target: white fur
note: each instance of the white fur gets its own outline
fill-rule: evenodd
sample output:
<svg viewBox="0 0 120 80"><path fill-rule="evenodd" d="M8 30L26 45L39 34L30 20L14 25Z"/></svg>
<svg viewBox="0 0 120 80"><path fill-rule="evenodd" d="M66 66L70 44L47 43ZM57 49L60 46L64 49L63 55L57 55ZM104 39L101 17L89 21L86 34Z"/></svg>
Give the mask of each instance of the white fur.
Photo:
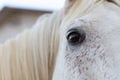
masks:
<svg viewBox="0 0 120 80"><path fill-rule="evenodd" d="M112 3L107 2L103 2L105 3L102 3L93 7L89 13L85 14L85 15L78 18L76 18L70 22L68 26L62 30L61 29L60 36L60 45L59 52L54 73L53 80L120 80L120 7L119 7ZM75 28L82 29L86 32L86 40L80 45L76 45L72 46L68 44L65 36L67 31L71 29L71 28Z"/></svg>

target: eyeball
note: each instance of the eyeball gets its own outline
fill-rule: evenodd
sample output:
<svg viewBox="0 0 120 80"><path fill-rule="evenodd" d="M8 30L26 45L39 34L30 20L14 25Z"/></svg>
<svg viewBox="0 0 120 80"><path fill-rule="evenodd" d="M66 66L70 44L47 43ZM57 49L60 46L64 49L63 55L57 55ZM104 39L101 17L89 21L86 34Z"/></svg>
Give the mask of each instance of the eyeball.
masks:
<svg viewBox="0 0 120 80"><path fill-rule="evenodd" d="M66 36L68 43L73 45L80 44L85 40L85 36L86 36L85 32L82 30L72 29L68 31Z"/></svg>

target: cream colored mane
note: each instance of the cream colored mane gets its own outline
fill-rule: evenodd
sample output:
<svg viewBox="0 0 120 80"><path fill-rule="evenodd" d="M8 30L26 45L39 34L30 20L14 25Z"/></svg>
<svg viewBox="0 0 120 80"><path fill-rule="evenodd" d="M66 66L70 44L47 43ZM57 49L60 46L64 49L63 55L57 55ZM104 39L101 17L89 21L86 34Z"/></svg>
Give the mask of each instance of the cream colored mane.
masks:
<svg viewBox="0 0 120 80"><path fill-rule="evenodd" d="M63 28L72 20L85 14L90 11L91 8L95 5L100 4L107 0L68 0L70 1L66 1L66 7L62 10L60 12L56 12L51 15L52 16L46 17L42 20L43 21L37 23L32 29L24 31L25 32L17 36L17 38L12 40L8 40L5 44L1 44L0 47L0 80L52 80L56 58L58 50L59 44L59 28ZM112 2L113 2L119 6L120 6L120 0L108 0Z"/></svg>
<svg viewBox="0 0 120 80"><path fill-rule="evenodd" d="M58 13L54 13L49 17L50 18L46 17L40 22L40 20L31 30L27 30L22 33L23 34L18 35L16 39L10 40L9 40L4 44L0 45L0 80L46 80L51 79L53 71L53 67L55 60L58 47L58 34L56 34L58 31L58 26L60 25L61 21L61 13L59 12L60 13L56 12Z"/></svg>

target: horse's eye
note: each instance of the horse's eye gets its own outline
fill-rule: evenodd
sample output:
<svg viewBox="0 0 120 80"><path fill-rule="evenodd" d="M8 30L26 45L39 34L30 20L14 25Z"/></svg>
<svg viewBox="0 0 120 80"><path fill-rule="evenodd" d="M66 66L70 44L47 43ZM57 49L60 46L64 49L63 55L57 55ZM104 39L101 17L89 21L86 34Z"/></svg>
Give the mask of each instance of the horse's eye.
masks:
<svg viewBox="0 0 120 80"><path fill-rule="evenodd" d="M67 32L67 36L66 37L68 42L73 45L80 44L85 40L85 32L83 30L79 30L79 31L75 29L72 29Z"/></svg>

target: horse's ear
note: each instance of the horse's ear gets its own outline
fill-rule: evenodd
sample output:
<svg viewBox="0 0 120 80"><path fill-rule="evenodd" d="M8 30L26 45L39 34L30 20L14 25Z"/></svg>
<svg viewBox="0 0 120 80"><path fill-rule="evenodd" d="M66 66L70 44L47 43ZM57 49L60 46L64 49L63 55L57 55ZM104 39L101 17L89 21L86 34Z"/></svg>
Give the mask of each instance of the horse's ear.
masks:
<svg viewBox="0 0 120 80"><path fill-rule="evenodd" d="M66 0L65 4L65 8L64 12L65 16L69 11L71 7L72 7L76 0Z"/></svg>

